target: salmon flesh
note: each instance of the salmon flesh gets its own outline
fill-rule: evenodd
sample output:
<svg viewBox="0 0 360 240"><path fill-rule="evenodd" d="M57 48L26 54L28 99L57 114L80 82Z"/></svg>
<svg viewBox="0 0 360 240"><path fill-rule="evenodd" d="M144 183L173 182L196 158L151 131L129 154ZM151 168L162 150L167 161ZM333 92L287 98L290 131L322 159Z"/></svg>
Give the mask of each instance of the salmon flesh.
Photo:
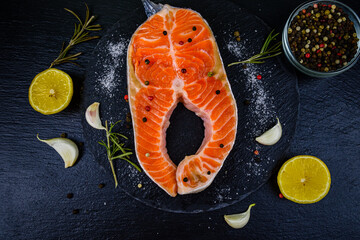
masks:
<svg viewBox="0 0 360 240"><path fill-rule="evenodd" d="M165 4L161 10L147 19L134 33L129 44L127 57L128 91L129 101L133 122L136 154L140 164L145 172L154 182L171 196L200 192L208 187L217 175L234 144L237 128L237 107L226 74L215 38L209 26L199 13L189 9L176 8ZM177 167L169 157L166 147L166 131L170 123L169 119L178 102L182 102L186 108L192 111L203 120L205 128L204 140L195 155L186 156Z"/></svg>

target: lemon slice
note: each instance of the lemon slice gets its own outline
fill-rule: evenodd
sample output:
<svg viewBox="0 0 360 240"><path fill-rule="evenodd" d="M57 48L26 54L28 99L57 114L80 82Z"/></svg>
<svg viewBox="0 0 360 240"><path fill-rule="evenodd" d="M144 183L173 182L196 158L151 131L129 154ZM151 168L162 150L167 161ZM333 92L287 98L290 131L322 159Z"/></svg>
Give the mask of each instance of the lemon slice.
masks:
<svg viewBox="0 0 360 240"><path fill-rule="evenodd" d="M330 172L324 162L314 156L304 155L300 155L292 158L285 162L279 171L277 179L280 190L284 197L294 202L302 204L308 204L317 202L326 196L330 188L331 180Z"/></svg>
<svg viewBox="0 0 360 240"><path fill-rule="evenodd" d="M69 104L71 100L73 93L73 83L71 77L66 73L60 70L54 68L50 68L36 75L31 84L29 90L29 102L32 107L37 111L43 114L48 115L57 113L65 109Z"/></svg>

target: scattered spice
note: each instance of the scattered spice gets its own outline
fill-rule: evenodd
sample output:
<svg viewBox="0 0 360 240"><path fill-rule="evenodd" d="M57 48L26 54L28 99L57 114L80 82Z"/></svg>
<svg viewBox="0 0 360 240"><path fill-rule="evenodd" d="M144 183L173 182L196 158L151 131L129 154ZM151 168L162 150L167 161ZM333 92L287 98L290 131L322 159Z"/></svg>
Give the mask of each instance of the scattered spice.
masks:
<svg viewBox="0 0 360 240"><path fill-rule="evenodd" d="M222 144L219 145L221 149L222 148L225 146Z"/></svg>
<svg viewBox="0 0 360 240"><path fill-rule="evenodd" d="M278 197L279 195L279 198L284 198L283 194L281 193L279 193Z"/></svg>
<svg viewBox="0 0 360 240"><path fill-rule="evenodd" d="M239 37L240 35L239 31L235 31L234 33L234 37Z"/></svg>
<svg viewBox="0 0 360 240"><path fill-rule="evenodd" d="M131 122L132 120L131 119L131 115L132 114L128 113L126 115L126 122Z"/></svg>
<svg viewBox="0 0 360 240"><path fill-rule="evenodd" d="M68 200L69 199L73 198L73 193L68 193L67 196Z"/></svg>
<svg viewBox="0 0 360 240"><path fill-rule="evenodd" d="M189 179L185 177L183 180L185 182L189 181L187 180Z"/></svg>
<svg viewBox="0 0 360 240"><path fill-rule="evenodd" d="M186 73L188 71L186 69L182 69L181 71L182 73Z"/></svg>
<svg viewBox="0 0 360 240"><path fill-rule="evenodd" d="M128 95L125 95L124 98L125 101L128 101Z"/></svg>
<svg viewBox="0 0 360 240"><path fill-rule="evenodd" d="M197 28L195 26L191 29L194 31L196 31Z"/></svg>
<svg viewBox="0 0 360 240"><path fill-rule="evenodd" d="M209 77L211 77L215 74L212 72L208 72L207 75Z"/></svg>
<svg viewBox="0 0 360 240"><path fill-rule="evenodd" d="M146 111L150 111L151 110L150 106L146 106L145 109Z"/></svg>
<svg viewBox="0 0 360 240"><path fill-rule="evenodd" d="M137 186L138 188L142 188L142 184L140 182Z"/></svg>
<svg viewBox="0 0 360 240"><path fill-rule="evenodd" d="M310 69L322 72L334 71L347 65L347 61L343 61L343 55L347 59L352 59L356 53L358 48L357 44L359 40L354 27L354 23L350 20L348 15L343 9L331 4L314 4L314 5L302 10L295 16L288 29L288 38L291 49L296 59L304 66Z"/></svg>
<svg viewBox="0 0 360 240"><path fill-rule="evenodd" d="M217 95L220 94L220 90L216 90L216 92L215 92Z"/></svg>
<svg viewBox="0 0 360 240"><path fill-rule="evenodd" d="M241 40L241 38L240 37L236 37L236 41L240 42Z"/></svg>
<svg viewBox="0 0 360 240"><path fill-rule="evenodd" d="M145 62L145 64L149 64L150 62L150 60L146 59Z"/></svg>
<svg viewBox="0 0 360 240"><path fill-rule="evenodd" d="M151 102L154 98L153 96L148 96L148 98Z"/></svg>
<svg viewBox="0 0 360 240"><path fill-rule="evenodd" d="M142 121L145 122L147 122L147 118L145 117L143 117Z"/></svg>
<svg viewBox="0 0 360 240"><path fill-rule="evenodd" d="M146 153L145 156L148 157L150 156L150 153Z"/></svg>
<svg viewBox="0 0 360 240"><path fill-rule="evenodd" d="M62 138L66 138L67 136L67 134L65 133L63 133L59 136Z"/></svg>
<svg viewBox="0 0 360 240"><path fill-rule="evenodd" d="M209 171L206 173L209 175L212 173Z"/></svg>
<svg viewBox="0 0 360 240"><path fill-rule="evenodd" d="M258 74L260 75L257 75L257 79L260 80L262 79L262 75Z"/></svg>
<svg viewBox="0 0 360 240"><path fill-rule="evenodd" d="M179 45L183 45L185 43L183 41L179 41Z"/></svg>
<svg viewBox="0 0 360 240"><path fill-rule="evenodd" d="M101 183L98 185L98 188L102 189L103 187L104 189L105 184Z"/></svg>
<svg viewBox="0 0 360 240"><path fill-rule="evenodd" d="M193 41L192 40L191 38L188 38L188 41L189 43Z"/></svg>
<svg viewBox="0 0 360 240"><path fill-rule="evenodd" d="M254 153L255 155L259 155L259 151L257 150L255 150Z"/></svg>
<svg viewBox="0 0 360 240"><path fill-rule="evenodd" d="M167 35L167 31L163 31L163 35L167 36L165 35Z"/></svg>
<svg viewBox="0 0 360 240"><path fill-rule="evenodd" d="M244 100L243 104L247 106L250 105L250 101L246 99L247 100Z"/></svg>
<svg viewBox="0 0 360 240"><path fill-rule="evenodd" d="M79 209L75 209L73 210L72 211L73 214L78 214L80 210Z"/></svg>
<svg viewBox="0 0 360 240"><path fill-rule="evenodd" d="M149 85L149 81L145 81L144 83L145 85Z"/></svg>

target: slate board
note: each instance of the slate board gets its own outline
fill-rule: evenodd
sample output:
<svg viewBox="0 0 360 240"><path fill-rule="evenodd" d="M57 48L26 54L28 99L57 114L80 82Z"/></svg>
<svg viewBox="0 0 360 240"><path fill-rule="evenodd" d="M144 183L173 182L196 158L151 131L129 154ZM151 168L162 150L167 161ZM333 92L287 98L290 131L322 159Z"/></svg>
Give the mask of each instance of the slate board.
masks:
<svg viewBox="0 0 360 240"><path fill-rule="evenodd" d="M147 177L145 173L139 173L125 161L116 161L116 165L120 188L124 190L127 194L149 206L168 211L193 213L214 210L233 204L243 199L264 184L269 178L279 162L283 160L295 131L298 112L299 100L296 76L281 63L280 58L268 59L264 64L254 66L249 64L246 70L240 65L225 68L237 103L239 119L238 130L235 145L213 183L205 191L195 194L180 196L173 198L169 196ZM126 65L126 53L127 45L133 33L139 25L147 19L143 9L136 9L116 23L99 42L93 53L93 57L89 64L84 85L84 102L83 111L94 101L100 102L100 114L103 121L108 120L112 123L122 119L115 129L129 137L126 143L128 147L134 149L132 128L127 128L126 115L129 111L128 103L122 97L127 94ZM172 5L178 7L187 7L199 12L208 22L214 33L225 66L230 63L242 59L246 59L259 51L270 30L264 22L254 15L230 2L218 1L187 1L171 1ZM194 154L200 145L204 136L202 120L179 103L170 119L171 124L167 132L167 148L171 159L177 164L187 155ZM111 174L109 164L106 158L105 149L97 143L101 139L105 140L105 135L103 131L92 129L83 118L83 127L86 144L98 162L103 167ZM277 116L283 125L283 135L280 141L273 146L263 146L255 142L254 138L260 135L275 124ZM121 43L127 43L122 55L112 55L108 48L125 47ZM108 81L108 78L116 79L116 85L108 91L101 81ZM241 42L235 41L233 34L234 30L239 30L241 35ZM262 80L255 80L258 74L262 75ZM256 149L261 153L257 156L252 152ZM137 164L136 156L132 156L131 160ZM140 189L136 186L140 183L144 186ZM245 100L249 100L250 104L244 104ZM264 94L269 97L263 99Z"/></svg>

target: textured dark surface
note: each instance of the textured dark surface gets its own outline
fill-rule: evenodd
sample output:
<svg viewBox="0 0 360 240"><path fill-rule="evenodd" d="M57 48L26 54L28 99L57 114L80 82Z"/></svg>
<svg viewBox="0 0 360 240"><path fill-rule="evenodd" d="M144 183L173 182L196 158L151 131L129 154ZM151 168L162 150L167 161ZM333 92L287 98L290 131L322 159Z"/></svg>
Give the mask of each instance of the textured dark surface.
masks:
<svg viewBox="0 0 360 240"><path fill-rule="evenodd" d="M287 157L303 154L315 155L326 162L333 180L330 191L322 201L311 205L299 205L279 198L275 176L257 191L242 201L229 207L207 213L191 214L170 213L149 207L133 199L120 190L114 190L112 176L101 169L90 153L85 144L78 162L74 168L64 169L62 160L46 145L36 140L36 133L45 138L55 137L66 131L68 137L79 143L84 141L81 123L81 106L83 99L80 90L85 77L85 69L69 65L58 67L71 75L76 85L74 99L66 110L56 115L44 116L32 110L27 99L27 92L31 81L36 74L48 67L50 62L56 57L62 42L71 36L74 19L61 8L66 7L79 12L83 10L83 3L71 1L9 1L0 9L0 24L2 31L0 38L0 100L2 107L0 118L1 147L0 168L0 239L184 239L188 238L209 239L358 239L360 235L359 222L360 204L359 156L360 96L360 63L342 75L327 79L315 79L298 74L300 98L300 109L297 129ZM302 1L266 1L255 0L247 2L234 1L262 18L269 26L281 31L289 13ZM91 9L100 16L98 20L104 28L103 34L117 21L133 10L131 1L111 1L105 2L87 1ZM253 208L250 223L242 230L231 229L223 220L223 215L243 211L254 201L257 205ZM90 42L79 46L77 50L86 52L79 61L84 67L87 63L96 42ZM343 1L359 13L360 2L354 1ZM79 214L73 216L72 209L80 209ZM75 194L71 200L65 197L70 192ZM98 184L104 182L106 187L99 189ZM135 3L140 10L141 4Z"/></svg>
<svg viewBox="0 0 360 240"><path fill-rule="evenodd" d="M131 196L150 206L164 210L175 212L192 213L212 210L225 207L243 199L266 182L279 162L283 160L295 131L299 102L296 76L282 67L278 59L270 59L255 69L250 68L246 70L242 69L242 65L226 67L226 71L238 106L238 126L235 144L225 162L223 167L213 182L206 190L196 194L179 195L175 198L170 197L160 188L144 173L139 173L126 162L117 162L118 170L119 186ZM132 35L137 28L147 18L142 10L128 15L127 21L119 20L100 41L95 50L88 67L84 84L84 99L83 110L95 101L101 103L101 115L103 119L109 119L113 122L122 120L118 128L114 128L129 137L127 144L129 148L134 149L133 129L125 127L132 124L126 122L126 116L129 112L129 105L122 97L127 93L126 62L126 49ZM230 2L225 4L213 1L207 1L195 2L182 0L173 2L173 6L186 7L199 11L207 7L206 11L202 11L202 17L207 18L217 40L223 61L226 65L237 60L236 54L230 50L239 49L243 57L257 54L270 29L258 18ZM171 116L169 129L167 133L167 149L171 158L177 164L187 155L195 154L204 137L204 130L201 119L191 112L185 110L181 103ZM91 127L83 120L85 142L99 163L110 172L109 164L104 153L104 147L98 144L99 137L105 138L104 133ZM272 147L259 145L253 140L276 122L276 116L281 119L284 133L280 141ZM241 44L234 39L233 32L240 29L244 40ZM105 83L109 82L109 78L114 85L107 88ZM226 13L237 15L232 18L224 17ZM261 81L255 78L259 73L264 77ZM253 152L256 148L261 154L257 157ZM136 156L132 154L131 161L137 162ZM250 101L250 105L244 105L245 98ZM140 189L136 186L140 183L144 186ZM123 51L110 51L114 49Z"/></svg>

